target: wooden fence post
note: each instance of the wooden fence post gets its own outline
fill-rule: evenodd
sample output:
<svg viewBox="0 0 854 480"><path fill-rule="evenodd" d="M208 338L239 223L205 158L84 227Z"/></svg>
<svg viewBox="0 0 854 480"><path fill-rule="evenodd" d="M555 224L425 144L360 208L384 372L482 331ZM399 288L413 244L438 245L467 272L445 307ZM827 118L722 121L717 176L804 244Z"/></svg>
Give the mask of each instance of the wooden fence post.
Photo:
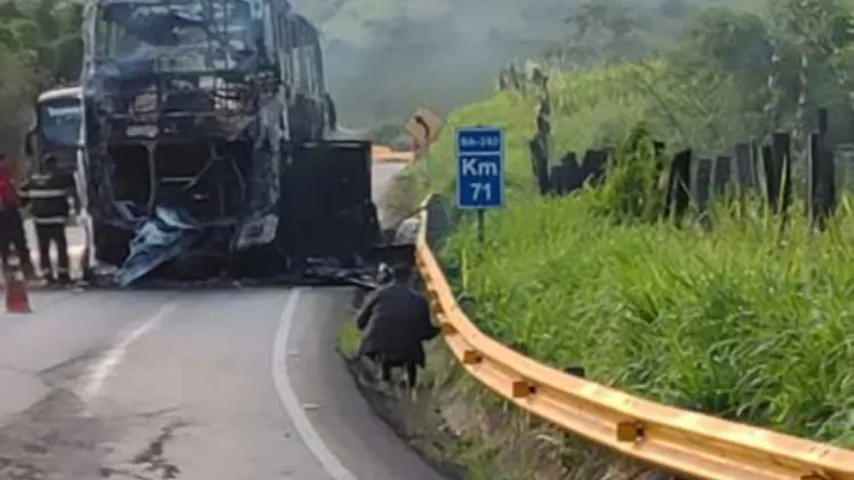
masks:
<svg viewBox="0 0 854 480"><path fill-rule="evenodd" d="M725 199L729 196L729 192L732 181L732 156L720 155L714 161L713 180L715 200Z"/></svg>
<svg viewBox="0 0 854 480"><path fill-rule="evenodd" d="M564 177L562 165L554 165L549 168L549 194L559 196L566 194L563 178Z"/></svg>
<svg viewBox="0 0 854 480"><path fill-rule="evenodd" d="M755 137L750 140L751 167L752 171L752 177L754 180L754 188L760 187L760 174L762 171L762 167L760 143Z"/></svg>
<svg viewBox="0 0 854 480"><path fill-rule="evenodd" d="M596 186L601 185L605 177L609 155L608 150L604 149L598 150L588 150L585 154L582 166L585 177L585 182L589 181L591 185Z"/></svg>
<svg viewBox="0 0 854 480"><path fill-rule="evenodd" d="M808 184L807 212L809 217L811 226L824 230L827 218L832 215L835 210L837 200L834 158L834 154L827 146L825 140L828 124L828 114L826 109L819 109L818 120L818 133L809 135L809 153L808 157L810 178Z"/></svg>
<svg viewBox="0 0 854 480"><path fill-rule="evenodd" d="M751 145L748 143L737 143L734 149L737 178L738 192L740 197L745 197L748 190L756 187L756 181L755 170Z"/></svg>
<svg viewBox="0 0 854 480"><path fill-rule="evenodd" d="M567 193L570 193L582 187L584 182L584 177L582 168L578 163L576 152L568 152L561 158L561 162L564 185Z"/></svg>
<svg viewBox="0 0 854 480"><path fill-rule="evenodd" d="M681 224L690 202L691 162L693 153L691 149L687 149L677 153L674 157L670 167L666 200L664 211L664 218L671 218L677 225Z"/></svg>
<svg viewBox="0 0 854 480"><path fill-rule="evenodd" d="M772 139L771 151L773 159L777 197L775 204L772 207L774 212L786 214L791 203L792 199L792 170L791 147L791 133L787 132L778 132L773 134Z"/></svg>
<svg viewBox="0 0 854 480"><path fill-rule="evenodd" d="M541 195L546 196L550 190L550 183L548 167L548 160L545 156L545 153L542 149L542 145L537 135L529 140L529 147L531 155L532 167L533 173L535 178Z"/></svg>
<svg viewBox="0 0 854 480"><path fill-rule="evenodd" d="M710 197L710 192L712 177L713 160L707 158L698 159L695 181L695 195L698 211L702 218L707 213Z"/></svg>
<svg viewBox="0 0 854 480"><path fill-rule="evenodd" d="M761 145L761 151L762 163L765 180L765 184L766 200L771 211L775 211L775 207L778 203L779 197L779 188L778 171L772 151L771 145Z"/></svg>

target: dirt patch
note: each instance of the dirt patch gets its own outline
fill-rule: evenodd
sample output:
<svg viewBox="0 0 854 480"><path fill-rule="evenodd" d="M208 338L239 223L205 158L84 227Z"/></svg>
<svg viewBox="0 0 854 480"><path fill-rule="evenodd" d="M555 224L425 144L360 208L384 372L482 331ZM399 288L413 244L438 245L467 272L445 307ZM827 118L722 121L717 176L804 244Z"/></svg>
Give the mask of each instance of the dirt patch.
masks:
<svg viewBox="0 0 854 480"><path fill-rule="evenodd" d="M452 461L452 455L448 455L448 447L455 445L456 439L447 430L442 428L441 410L437 409L429 392L423 392L414 398L402 395L394 389L389 388L376 381L375 372L371 365L365 362L345 357L348 368L353 376L359 389L377 415L381 418L405 441L427 460L439 472L448 479L457 480L466 479L464 466Z"/></svg>

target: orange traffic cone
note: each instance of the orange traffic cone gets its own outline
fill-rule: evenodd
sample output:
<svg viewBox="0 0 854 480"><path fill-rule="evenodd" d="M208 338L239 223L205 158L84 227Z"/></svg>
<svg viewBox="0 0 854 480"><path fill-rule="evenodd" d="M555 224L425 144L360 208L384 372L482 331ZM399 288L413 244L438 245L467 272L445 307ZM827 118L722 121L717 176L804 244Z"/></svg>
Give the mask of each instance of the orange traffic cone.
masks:
<svg viewBox="0 0 854 480"><path fill-rule="evenodd" d="M21 271L18 258L10 260L6 274L6 309L7 313L25 314L32 312L29 301L26 282Z"/></svg>

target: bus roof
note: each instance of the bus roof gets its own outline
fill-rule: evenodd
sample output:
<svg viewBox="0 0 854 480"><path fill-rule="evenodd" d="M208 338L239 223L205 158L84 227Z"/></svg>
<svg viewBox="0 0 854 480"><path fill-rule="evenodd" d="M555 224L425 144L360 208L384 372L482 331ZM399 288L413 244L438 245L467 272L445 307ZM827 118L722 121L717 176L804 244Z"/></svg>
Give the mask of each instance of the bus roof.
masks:
<svg viewBox="0 0 854 480"><path fill-rule="evenodd" d="M80 99L82 95L82 91L81 87L67 87L65 88L60 88L48 90L40 94L38 98L38 102L42 102L62 98L75 98Z"/></svg>

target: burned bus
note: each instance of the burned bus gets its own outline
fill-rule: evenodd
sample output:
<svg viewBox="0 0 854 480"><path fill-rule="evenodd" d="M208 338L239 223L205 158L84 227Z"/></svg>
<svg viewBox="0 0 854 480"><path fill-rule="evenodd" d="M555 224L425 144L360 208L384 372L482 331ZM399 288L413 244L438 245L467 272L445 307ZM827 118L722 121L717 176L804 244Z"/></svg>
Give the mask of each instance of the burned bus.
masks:
<svg viewBox="0 0 854 480"><path fill-rule="evenodd" d="M119 283L127 284L159 268L192 276L236 269L250 271L286 269L311 257L366 250L377 239L376 211L370 199L370 145L366 142L336 142L325 139L335 127L335 109L326 90L318 31L283 0L99 0L87 4L84 22L84 60L81 78L85 148L85 171L94 255L100 263L121 268Z"/></svg>

